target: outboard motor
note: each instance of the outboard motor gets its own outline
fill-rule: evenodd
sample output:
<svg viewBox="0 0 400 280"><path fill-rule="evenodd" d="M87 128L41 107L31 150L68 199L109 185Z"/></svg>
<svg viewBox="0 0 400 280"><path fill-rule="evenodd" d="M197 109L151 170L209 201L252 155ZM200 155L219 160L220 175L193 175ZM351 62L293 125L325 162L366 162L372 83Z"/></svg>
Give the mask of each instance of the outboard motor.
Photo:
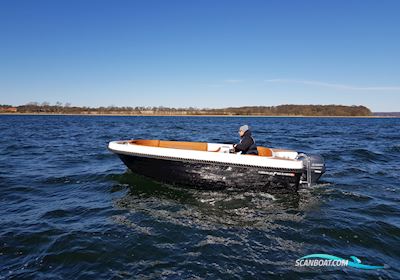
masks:
<svg viewBox="0 0 400 280"><path fill-rule="evenodd" d="M325 171L326 169L325 162L322 156L315 154L307 155L302 153L298 155L298 159L302 160L303 162L303 172L300 183L307 183L309 187L310 186L316 183Z"/></svg>

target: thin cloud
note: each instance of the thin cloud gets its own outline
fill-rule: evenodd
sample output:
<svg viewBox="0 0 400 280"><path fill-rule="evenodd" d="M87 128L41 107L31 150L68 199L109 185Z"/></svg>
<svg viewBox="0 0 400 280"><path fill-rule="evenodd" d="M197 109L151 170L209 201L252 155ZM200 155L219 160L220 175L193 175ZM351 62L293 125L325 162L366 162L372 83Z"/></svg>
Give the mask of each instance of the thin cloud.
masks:
<svg viewBox="0 0 400 280"><path fill-rule="evenodd" d="M366 91L396 91L400 90L400 86L378 86L374 87L368 86L357 86L345 84L328 83L326 82L310 80L304 80L284 79L268 79L270 80L265 80L265 82L272 83L287 83L308 85L324 87L345 90Z"/></svg>

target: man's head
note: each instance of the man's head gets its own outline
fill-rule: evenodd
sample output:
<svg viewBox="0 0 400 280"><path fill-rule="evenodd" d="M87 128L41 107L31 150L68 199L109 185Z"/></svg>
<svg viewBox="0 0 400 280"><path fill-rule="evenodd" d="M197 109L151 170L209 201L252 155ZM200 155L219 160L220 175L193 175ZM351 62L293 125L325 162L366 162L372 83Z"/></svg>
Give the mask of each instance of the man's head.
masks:
<svg viewBox="0 0 400 280"><path fill-rule="evenodd" d="M239 135L242 137L245 133L247 131L250 129L248 125L244 125L240 127L239 130Z"/></svg>

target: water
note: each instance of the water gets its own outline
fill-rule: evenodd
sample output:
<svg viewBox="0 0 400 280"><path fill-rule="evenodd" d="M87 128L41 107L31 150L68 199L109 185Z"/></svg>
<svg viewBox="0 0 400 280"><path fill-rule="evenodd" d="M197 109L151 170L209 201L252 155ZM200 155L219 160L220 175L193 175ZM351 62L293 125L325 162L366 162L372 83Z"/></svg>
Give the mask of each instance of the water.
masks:
<svg viewBox="0 0 400 280"><path fill-rule="evenodd" d="M0 116L0 279L124 279L128 278L163 279L240 279L245 278L274 279L400 279L400 185L400 119L272 118L151 117L27 116ZM257 144L279 148L291 148L299 151L320 153L325 157L328 169L321 183L311 189L303 188L298 195L274 196L261 192L199 191L163 185L128 172L122 162L105 148L110 140L141 138L236 143L238 126L245 123L252 125ZM364 264L385 265L384 269L369 271L352 268L295 268L295 260L305 255L314 253L327 253L348 259L353 255L361 259Z"/></svg>

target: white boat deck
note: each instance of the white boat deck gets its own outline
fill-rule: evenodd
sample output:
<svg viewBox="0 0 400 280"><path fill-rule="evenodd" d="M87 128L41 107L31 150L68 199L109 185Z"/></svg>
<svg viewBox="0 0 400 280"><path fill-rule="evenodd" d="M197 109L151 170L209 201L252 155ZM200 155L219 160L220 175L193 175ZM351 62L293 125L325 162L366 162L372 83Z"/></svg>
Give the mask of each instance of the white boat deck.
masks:
<svg viewBox="0 0 400 280"><path fill-rule="evenodd" d="M296 151L281 149L269 149L272 154L268 156L245 155L234 153L229 153L229 150L233 148L233 144L206 143L206 150L196 150L192 149L163 147L137 144L136 145L135 140L128 140L126 141L116 141L110 142L108 148L115 153L120 154L140 156L147 157L166 158L173 160L191 160L205 162L225 163L230 164L248 166L253 166L269 168L298 170L303 168L303 162L297 159L298 154ZM179 143L191 143L189 142L176 142ZM148 140L151 141L158 141L156 140Z"/></svg>

